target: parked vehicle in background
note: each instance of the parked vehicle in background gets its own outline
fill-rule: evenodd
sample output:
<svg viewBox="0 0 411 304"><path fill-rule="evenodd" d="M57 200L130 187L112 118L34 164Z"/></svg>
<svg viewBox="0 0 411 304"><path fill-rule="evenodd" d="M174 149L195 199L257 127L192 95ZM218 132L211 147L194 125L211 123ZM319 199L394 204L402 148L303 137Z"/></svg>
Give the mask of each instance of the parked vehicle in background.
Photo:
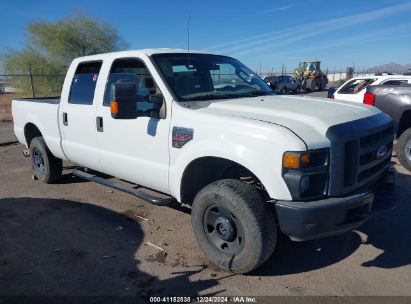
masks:
<svg viewBox="0 0 411 304"><path fill-rule="evenodd" d="M268 76L264 78L264 80L272 89L273 90L278 93L285 93L289 92L298 93L301 91L301 82L290 75L280 75L278 76Z"/></svg>
<svg viewBox="0 0 411 304"><path fill-rule="evenodd" d="M333 100L334 96L333 95L338 88L338 87L333 86L331 87L327 90L327 98L332 98Z"/></svg>
<svg viewBox="0 0 411 304"><path fill-rule="evenodd" d="M333 94L330 98L338 100L352 101L355 102L362 103L367 86L372 85L378 85L382 84L389 85L399 85L409 83L411 83L411 76L403 75L379 75L375 74L375 75L356 77L349 80L335 90Z"/></svg>
<svg viewBox="0 0 411 304"><path fill-rule="evenodd" d="M373 85L367 87L366 92L362 103L374 106L378 108L390 116L394 121L394 132L395 136L398 140L396 150L398 159L403 166L411 172L411 85L379 85L375 86Z"/></svg>
<svg viewBox="0 0 411 304"><path fill-rule="evenodd" d="M5 80L4 82L2 78L0 78L0 94L6 93L6 88L5 90L6 85Z"/></svg>
<svg viewBox="0 0 411 304"><path fill-rule="evenodd" d="M229 271L243 273L257 268L269 258L277 246L277 236L280 231L297 242L339 234L354 229L366 221L374 205L374 187L390 173L392 144L392 119L376 108L363 105L354 106L339 102L330 103L322 98L306 98L298 96L278 96L252 71L234 58L206 53L171 49L150 49L102 54L75 59L68 69L60 98L22 99L13 100L14 131L18 140L29 148L34 173L41 182L53 183L62 175L62 160L68 160L80 166L73 171L74 175L126 192L156 205L164 205L176 202L190 204L193 231L201 249L215 264Z"/></svg>

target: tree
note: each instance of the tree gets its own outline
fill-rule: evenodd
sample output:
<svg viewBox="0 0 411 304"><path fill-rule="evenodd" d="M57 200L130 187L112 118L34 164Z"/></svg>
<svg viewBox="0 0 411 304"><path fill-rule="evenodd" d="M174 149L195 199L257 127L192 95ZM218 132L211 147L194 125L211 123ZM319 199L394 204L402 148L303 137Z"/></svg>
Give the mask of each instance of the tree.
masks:
<svg viewBox="0 0 411 304"><path fill-rule="evenodd" d="M4 70L10 74L27 74L31 68L33 75L59 75L65 73L71 61L77 57L115 51L124 49L127 45L119 35L116 29L110 25L99 20L78 13L53 23L39 21L29 24L27 28L27 35L28 39L24 49L19 51L11 49L7 50L3 56L4 62ZM48 77L34 77L35 83L36 95L56 93L61 88L64 78L52 76ZM15 84L24 92L31 92L31 85L28 77L15 77Z"/></svg>

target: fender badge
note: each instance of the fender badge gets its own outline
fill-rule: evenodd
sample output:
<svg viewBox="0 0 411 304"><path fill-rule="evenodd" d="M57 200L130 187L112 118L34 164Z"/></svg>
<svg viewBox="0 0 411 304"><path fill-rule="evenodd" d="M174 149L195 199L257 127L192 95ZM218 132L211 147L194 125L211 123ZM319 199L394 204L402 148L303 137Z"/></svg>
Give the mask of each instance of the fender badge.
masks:
<svg viewBox="0 0 411 304"><path fill-rule="evenodd" d="M194 130L190 128L177 127L173 127L172 134L172 147L177 148L181 148L188 142L193 139L193 134Z"/></svg>

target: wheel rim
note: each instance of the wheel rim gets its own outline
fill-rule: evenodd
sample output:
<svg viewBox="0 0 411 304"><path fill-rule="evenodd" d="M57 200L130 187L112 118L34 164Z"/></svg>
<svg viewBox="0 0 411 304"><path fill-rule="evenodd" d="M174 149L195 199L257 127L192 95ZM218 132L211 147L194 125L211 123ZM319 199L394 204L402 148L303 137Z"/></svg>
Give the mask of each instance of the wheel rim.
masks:
<svg viewBox="0 0 411 304"><path fill-rule="evenodd" d="M408 161L411 161L411 139L409 139L406 144L405 147L405 155Z"/></svg>
<svg viewBox="0 0 411 304"><path fill-rule="evenodd" d="M39 149L35 148L34 147L33 154L33 167L37 176L39 177L43 177L45 174L45 167L43 155L41 151Z"/></svg>
<svg viewBox="0 0 411 304"><path fill-rule="evenodd" d="M207 208L204 214L203 224L206 237L211 246L228 256L237 255L241 252L244 246L244 231L242 225L234 214L226 207L219 203L215 203Z"/></svg>

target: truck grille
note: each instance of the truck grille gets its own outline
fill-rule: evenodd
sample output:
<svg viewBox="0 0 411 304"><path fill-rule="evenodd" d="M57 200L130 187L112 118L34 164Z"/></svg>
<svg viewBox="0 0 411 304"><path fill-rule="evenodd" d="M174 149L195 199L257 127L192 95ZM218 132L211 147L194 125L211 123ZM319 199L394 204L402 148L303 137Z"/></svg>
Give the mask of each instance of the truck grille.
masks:
<svg viewBox="0 0 411 304"><path fill-rule="evenodd" d="M382 113L368 118L332 127L327 135L331 141L331 164L330 168L332 180L330 182L329 195L343 195L352 192L377 180L390 164L393 146L393 125L392 120Z"/></svg>

